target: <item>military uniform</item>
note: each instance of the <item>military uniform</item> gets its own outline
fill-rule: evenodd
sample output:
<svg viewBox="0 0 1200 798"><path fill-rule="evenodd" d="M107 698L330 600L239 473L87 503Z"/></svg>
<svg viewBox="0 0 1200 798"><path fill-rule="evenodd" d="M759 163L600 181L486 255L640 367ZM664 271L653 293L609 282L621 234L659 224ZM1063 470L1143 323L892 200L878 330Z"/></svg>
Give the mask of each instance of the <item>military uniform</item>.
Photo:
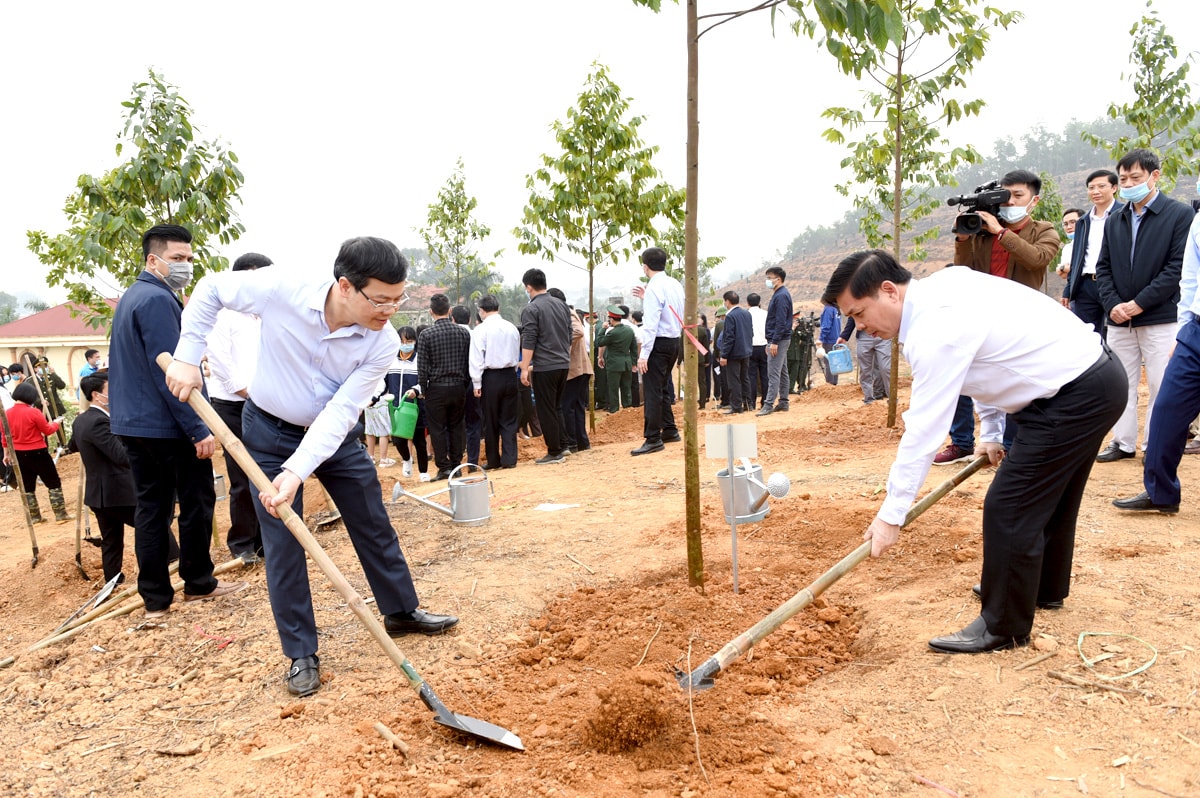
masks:
<svg viewBox="0 0 1200 798"><path fill-rule="evenodd" d="M604 347L604 368L608 393L607 404L609 412L616 412L619 407L632 407L632 370L637 357L637 339L635 329L619 322L624 318L624 313L619 306L609 305L607 311L612 326L599 330L596 340L597 348Z"/></svg>

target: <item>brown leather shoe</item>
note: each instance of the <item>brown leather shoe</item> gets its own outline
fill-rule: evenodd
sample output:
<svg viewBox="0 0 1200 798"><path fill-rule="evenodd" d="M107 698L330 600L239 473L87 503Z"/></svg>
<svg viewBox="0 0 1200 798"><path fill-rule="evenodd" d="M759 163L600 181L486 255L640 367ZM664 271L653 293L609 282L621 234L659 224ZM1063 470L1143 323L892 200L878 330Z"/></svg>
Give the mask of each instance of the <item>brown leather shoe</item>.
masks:
<svg viewBox="0 0 1200 798"><path fill-rule="evenodd" d="M218 580L216 587L209 594L196 595L185 593L183 595L183 600L187 602L197 601L215 598L235 593L244 589L249 585L245 582L226 582Z"/></svg>

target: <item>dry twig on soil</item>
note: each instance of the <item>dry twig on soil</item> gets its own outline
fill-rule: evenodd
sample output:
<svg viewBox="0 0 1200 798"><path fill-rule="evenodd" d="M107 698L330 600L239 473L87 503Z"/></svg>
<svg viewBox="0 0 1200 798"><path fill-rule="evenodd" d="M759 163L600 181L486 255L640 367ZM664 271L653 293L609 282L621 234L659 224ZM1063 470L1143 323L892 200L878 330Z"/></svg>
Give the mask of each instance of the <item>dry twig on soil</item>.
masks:
<svg viewBox="0 0 1200 798"><path fill-rule="evenodd" d="M693 737L697 763L704 778L706 783L711 783L708 775L704 767L701 757L699 737L694 715L693 696L694 690L689 680L688 691L687 689L689 714L693 732ZM688 673L692 671L691 662L692 645L695 638L692 635L689 639L687 655L687 665Z"/></svg>

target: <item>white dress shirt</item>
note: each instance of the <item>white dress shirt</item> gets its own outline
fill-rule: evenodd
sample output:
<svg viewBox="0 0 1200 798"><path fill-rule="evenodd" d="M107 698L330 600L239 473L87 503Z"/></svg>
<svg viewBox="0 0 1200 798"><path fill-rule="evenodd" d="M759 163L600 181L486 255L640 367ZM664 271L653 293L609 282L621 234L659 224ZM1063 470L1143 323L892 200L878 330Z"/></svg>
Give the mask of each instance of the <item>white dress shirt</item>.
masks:
<svg viewBox="0 0 1200 798"><path fill-rule="evenodd" d="M515 369L521 360L520 334L516 326L506 320L498 313L492 313L472 330L468 362L470 376L475 390L481 390L483 371L493 369Z"/></svg>
<svg viewBox="0 0 1200 798"><path fill-rule="evenodd" d="M877 516L889 524L901 525L952 422L959 394L974 397L981 422L981 442L1001 442L1005 414L1020 411L1036 399L1049 398L1096 363L1103 351L1098 333L1055 300L1014 281L956 266L908 283L899 335L913 378L909 410L903 414L905 427L888 480L887 496Z"/></svg>
<svg viewBox="0 0 1200 798"><path fill-rule="evenodd" d="M250 398L266 412L290 423L309 428L296 452L282 466L304 480L334 453L357 422L360 409L368 405L378 383L396 358L400 337L389 324L378 332L356 324L330 331L323 307L334 281L315 282L299 280L281 268L209 274L198 283L182 316L182 329L174 358L190 364L199 364L208 336L222 307L257 315L262 319L260 357L250 385Z"/></svg>
<svg viewBox="0 0 1200 798"><path fill-rule="evenodd" d="M1200 272L1200 214L1196 214L1186 239L1180 283L1181 298L1178 307L1178 322L1180 327L1192 321L1195 317L1200 316L1200 292L1198 292L1198 272Z"/></svg>
<svg viewBox="0 0 1200 798"><path fill-rule="evenodd" d="M654 273L645 287L643 297L642 351L639 356L639 361L647 361L651 351L657 337L677 338L681 335L682 324L681 320L684 310L684 292L680 282L663 271Z"/></svg>
<svg viewBox="0 0 1200 798"><path fill-rule="evenodd" d="M1116 205L1114 200L1103 214L1097 215L1097 210L1094 204L1089 212L1090 219L1084 263L1081 274L1094 276L1103 241L1103 233L1106 220Z"/></svg>
<svg viewBox="0 0 1200 798"><path fill-rule="evenodd" d="M766 331L767 311L761 307L749 307L748 311L751 317L752 325L752 346L763 346L767 345Z"/></svg>
<svg viewBox="0 0 1200 798"><path fill-rule="evenodd" d="M207 338L207 355L212 377L206 384L210 397L233 402L245 401L245 396L238 392L248 391L251 377L256 372L261 323L256 316L224 308L218 312L215 325Z"/></svg>

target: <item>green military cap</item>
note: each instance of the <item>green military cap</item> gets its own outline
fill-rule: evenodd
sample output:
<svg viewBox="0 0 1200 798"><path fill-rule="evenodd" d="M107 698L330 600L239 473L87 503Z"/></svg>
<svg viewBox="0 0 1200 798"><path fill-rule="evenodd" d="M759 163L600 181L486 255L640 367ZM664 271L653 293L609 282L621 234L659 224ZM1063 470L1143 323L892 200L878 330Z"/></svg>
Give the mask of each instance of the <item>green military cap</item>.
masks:
<svg viewBox="0 0 1200 798"><path fill-rule="evenodd" d="M625 318L625 314L619 305L614 304L607 306L607 314L614 318Z"/></svg>
<svg viewBox="0 0 1200 798"><path fill-rule="evenodd" d="M715 314L716 317L721 317L725 316L727 312L726 308L722 307L717 310Z"/></svg>

